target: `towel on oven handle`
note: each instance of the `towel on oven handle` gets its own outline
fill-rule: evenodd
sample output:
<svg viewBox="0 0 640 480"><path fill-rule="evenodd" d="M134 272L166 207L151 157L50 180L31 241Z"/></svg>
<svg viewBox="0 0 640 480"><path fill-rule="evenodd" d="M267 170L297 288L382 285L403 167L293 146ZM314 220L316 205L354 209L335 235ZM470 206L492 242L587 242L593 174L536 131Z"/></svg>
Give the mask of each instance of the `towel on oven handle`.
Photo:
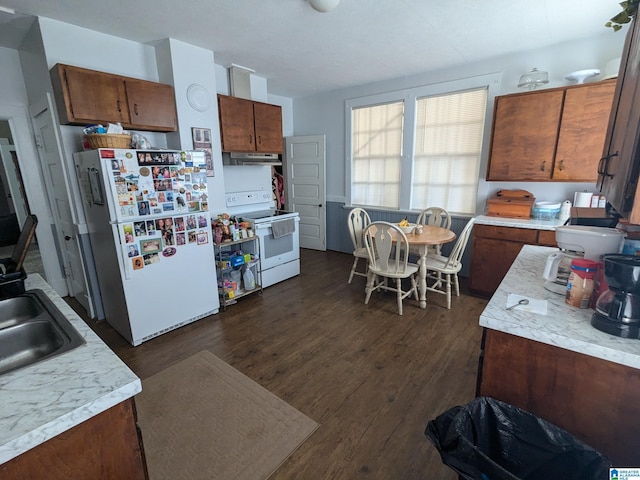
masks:
<svg viewBox="0 0 640 480"><path fill-rule="evenodd" d="M274 238L279 238L291 234L295 231L295 219L290 218L274 222L272 222L271 226L272 234Z"/></svg>

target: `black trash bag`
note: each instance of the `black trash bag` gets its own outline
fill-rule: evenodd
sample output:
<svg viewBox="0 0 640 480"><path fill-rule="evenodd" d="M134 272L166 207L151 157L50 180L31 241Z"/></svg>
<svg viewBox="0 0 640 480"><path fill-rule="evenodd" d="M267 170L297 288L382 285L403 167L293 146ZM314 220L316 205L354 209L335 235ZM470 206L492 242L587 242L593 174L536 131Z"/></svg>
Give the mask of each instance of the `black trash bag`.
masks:
<svg viewBox="0 0 640 480"><path fill-rule="evenodd" d="M603 455L560 428L524 410L489 397L478 397L466 405L453 407L427 423L425 434L438 450L444 463L455 471L463 478L469 480L546 480L552 479L575 480L601 480L609 477L610 461Z"/></svg>

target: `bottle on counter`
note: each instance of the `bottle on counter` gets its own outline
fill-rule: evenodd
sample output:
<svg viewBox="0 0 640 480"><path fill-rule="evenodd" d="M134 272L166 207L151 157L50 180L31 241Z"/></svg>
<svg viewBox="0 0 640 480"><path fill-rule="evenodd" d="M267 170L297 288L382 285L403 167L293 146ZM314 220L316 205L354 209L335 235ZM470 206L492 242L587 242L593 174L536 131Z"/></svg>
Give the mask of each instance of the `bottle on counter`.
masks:
<svg viewBox="0 0 640 480"><path fill-rule="evenodd" d="M594 289L594 281L598 268L598 262L591 260L580 258L576 258L571 261L571 272L568 279L566 295L565 299L566 303L572 306L585 309L589 308Z"/></svg>
<svg viewBox="0 0 640 480"><path fill-rule="evenodd" d="M564 224L570 218L572 205L571 201L567 200L562 203L560 212L559 216L559 220Z"/></svg>

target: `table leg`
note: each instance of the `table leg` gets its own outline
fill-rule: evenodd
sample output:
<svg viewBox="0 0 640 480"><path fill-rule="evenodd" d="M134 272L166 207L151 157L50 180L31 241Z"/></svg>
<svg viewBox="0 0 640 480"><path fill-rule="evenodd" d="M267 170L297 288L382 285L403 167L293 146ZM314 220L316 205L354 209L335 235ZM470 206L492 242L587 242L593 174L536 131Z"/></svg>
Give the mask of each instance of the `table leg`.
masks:
<svg viewBox="0 0 640 480"><path fill-rule="evenodd" d="M424 309L426 308L426 298L427 286L426 277L427 273L426 258L426 251L421 254L418 261L419 271L419 281L418 288L419 286L420 307Z"/></svg>

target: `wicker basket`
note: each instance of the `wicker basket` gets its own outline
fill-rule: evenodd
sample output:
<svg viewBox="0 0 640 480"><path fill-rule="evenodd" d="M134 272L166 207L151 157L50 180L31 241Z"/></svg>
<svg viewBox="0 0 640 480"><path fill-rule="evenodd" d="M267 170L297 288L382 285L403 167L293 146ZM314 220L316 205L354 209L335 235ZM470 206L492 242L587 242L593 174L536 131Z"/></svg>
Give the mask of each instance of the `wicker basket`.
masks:
<svg viewBox="0 0 640 480"><path fill-rule="evenodd" d="M100 148L130 148L132 136L131 135L125 134L89 134L85 136L87 139L91 148L95 149Z"/></svg>

